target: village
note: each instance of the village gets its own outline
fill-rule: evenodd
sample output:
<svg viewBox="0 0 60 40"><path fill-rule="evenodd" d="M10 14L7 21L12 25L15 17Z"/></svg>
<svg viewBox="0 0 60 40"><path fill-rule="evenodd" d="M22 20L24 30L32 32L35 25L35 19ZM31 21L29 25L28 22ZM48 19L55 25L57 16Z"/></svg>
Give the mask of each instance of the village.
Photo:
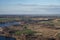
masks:
<svg viewBox="0 0 60 40"><path fill-rule="evenodd" d="M31 17L33 18L28 17L25 17L21 18L14 18L16 19L9 21L11 20L7 20L5 21L1 20L0 23L8 22L11 21L9 22L14 21L15 21L19 23L18 25L12 25L8 27L9 26L4 27L0 27L0 36L3 36L15 38L15 40L60 40L60 18L41 18L37 17L39 18L35 18ZM7 19L9 19L8 17ZM10 19L11 19L11 18L10 17Z"/></svg>

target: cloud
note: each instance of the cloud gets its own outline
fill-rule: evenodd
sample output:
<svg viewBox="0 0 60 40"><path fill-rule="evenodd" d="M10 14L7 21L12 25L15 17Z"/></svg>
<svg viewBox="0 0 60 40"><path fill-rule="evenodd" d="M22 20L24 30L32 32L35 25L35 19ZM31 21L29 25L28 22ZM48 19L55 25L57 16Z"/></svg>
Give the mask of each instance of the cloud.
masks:
<svg viewBox="0 0 60 40"><path fill-rule="evenodd" d="M22 4L18 4L16 5L11 5L1 8L0 9L0 14L59 14L60 12L60 6L58 5L30 5L26 4L28 5Z"/></svg>

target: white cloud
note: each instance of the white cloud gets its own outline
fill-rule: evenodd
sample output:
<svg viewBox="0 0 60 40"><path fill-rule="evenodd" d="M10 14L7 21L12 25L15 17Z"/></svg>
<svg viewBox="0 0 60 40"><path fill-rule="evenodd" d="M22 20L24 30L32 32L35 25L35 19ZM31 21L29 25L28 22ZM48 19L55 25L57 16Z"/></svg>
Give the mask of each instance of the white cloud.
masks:
<svg viewBox="0 0 60 40"><path fill-rule="evenodd" d="M51 13L56 14L58 13L59 15L60 11L60 6L56 5L20 5L22 4L18 5L7 6L3 8L0 8L1 10L0 9L0 14L53 14Z"/></svg>

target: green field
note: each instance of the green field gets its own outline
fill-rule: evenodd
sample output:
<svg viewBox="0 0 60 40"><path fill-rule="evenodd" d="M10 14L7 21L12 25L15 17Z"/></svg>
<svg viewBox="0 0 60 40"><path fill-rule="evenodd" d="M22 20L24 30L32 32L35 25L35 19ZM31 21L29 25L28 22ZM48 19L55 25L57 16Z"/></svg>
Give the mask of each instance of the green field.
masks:
<svg viewBox="0 0 60 40"><path fill-rule="evenodd" d="M14 18L0 18L0 22L2 21L5 22L3 21L8 21L17 20Z"/></svg>

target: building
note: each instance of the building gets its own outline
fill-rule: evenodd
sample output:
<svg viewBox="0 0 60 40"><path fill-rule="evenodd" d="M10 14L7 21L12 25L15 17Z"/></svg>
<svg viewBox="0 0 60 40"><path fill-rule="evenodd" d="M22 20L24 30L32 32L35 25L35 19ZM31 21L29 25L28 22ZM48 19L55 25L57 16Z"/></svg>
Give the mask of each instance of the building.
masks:
<svg viewBox="0 0 60 40"><path fill-rule="evenodd" d="M0 31L3 31L3 29L4 28L0 27Z"/></svg>

